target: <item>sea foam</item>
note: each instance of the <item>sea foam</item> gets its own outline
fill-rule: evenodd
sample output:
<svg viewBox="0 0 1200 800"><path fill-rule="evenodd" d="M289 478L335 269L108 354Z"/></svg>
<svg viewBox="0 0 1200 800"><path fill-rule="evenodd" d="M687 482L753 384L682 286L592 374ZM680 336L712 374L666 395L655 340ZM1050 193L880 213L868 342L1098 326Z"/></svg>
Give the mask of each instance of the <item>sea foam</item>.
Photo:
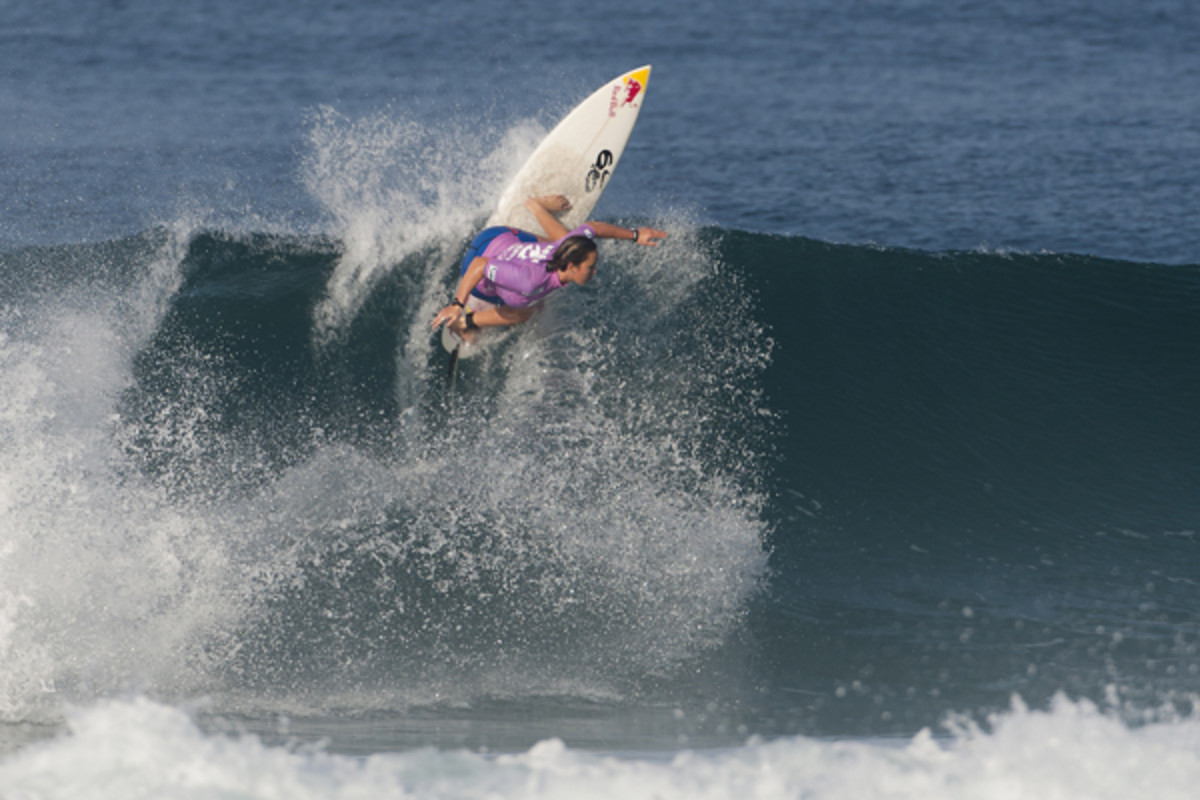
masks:
<svg viewBox="0 0 1200 800"><path fill-rule="evenodd" d="M1017 700L1009 711L991 718L988 732L976 726L958 726L942 739L925 730L909 740L821 740L805 738L753 741L732 749L623 754L606 754L575 749L556 739L546 739L525 752L498 755L424 749L354 758L307 745L271 746L255 737L204 733L183 710L142 699L110 700L73 713L63 736L27 747L0 761L0 783L9 798L198 798L205 797L291 798L371 797L378 798L581 798L592 797L661 798L913 798L936 800L943 798L1190 798L1200 777L1200 726L1194 718L1129 727L1090 704L1058 697L1048 710L1030 710Z"/></svg>

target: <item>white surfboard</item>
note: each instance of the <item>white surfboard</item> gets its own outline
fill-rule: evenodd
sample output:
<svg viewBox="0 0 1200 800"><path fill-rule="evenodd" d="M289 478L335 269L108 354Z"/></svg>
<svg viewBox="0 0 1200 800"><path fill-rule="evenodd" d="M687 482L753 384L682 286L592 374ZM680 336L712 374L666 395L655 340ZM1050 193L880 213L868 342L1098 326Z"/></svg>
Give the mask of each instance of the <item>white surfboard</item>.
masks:
<svg viewBox="0 0 1200 800"><path fill-rule="evenodd" d="M546 136L507 186L486 226L507 225L545 236L535 217L523 206L527 197L561 193L571 202L570 210L558 216L565 227L571 229L586 221L600 198L623 153L639 114L652 67L647 65L618 76L599 88L577 106ZM445 326L443 330L442 345L451 353L463 342ZM472 348L464 346L459 353L465 357Z"/></svg>
<svg viewBox="0 0 1200 800"><path fill-rule="evenodd" d="M522 205L527 197L561 193L572 203L572 209L559 217L566 228L571 229L587 220L604 190L623 153L639 114L652 67L647 65L617 77L600 88L577 106L547 135L503 192L488 225L508 225L544 235L534 216Z"/></svg>

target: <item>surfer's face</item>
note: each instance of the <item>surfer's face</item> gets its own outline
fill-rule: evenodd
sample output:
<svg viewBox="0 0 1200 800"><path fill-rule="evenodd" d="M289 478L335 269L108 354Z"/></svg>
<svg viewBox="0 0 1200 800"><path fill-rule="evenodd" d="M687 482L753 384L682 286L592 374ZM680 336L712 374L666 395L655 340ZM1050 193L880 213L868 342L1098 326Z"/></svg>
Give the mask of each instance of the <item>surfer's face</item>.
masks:
<svg viewBox="0 0 1200 800"><path fill-rule="evenodd" d="M564 282L570 282L582 286L588 283L595 274L598 258L598 254L593 251L586 256L583 262L576 264L570 264L564 272L563 278Z"/></svg>

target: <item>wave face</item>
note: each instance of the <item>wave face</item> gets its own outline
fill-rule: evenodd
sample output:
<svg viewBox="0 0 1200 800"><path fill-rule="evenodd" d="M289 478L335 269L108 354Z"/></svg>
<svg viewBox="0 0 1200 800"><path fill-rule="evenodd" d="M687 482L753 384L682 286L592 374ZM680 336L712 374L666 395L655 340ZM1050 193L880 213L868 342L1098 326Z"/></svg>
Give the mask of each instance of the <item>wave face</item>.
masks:
<svg viewBox="0 0 1200 800"><path fill-rule="evenodd" d="M763 635L773 639L776 685L814 693L804 705L829 730L892 730L935 717L937 707L1000 707L1011 693L1044 703L1057 689L1102 700L1103 687L1119 687L1125 701L1145 708L1184 697L1196 687L1196 632L1185 623L1198 580L1194 549L1200 514L1194 489L1200 474L1197 438L1200 272L1194 267L1111 261L1074 255L971 252L923 253L726 232L723 257L770 282L759 311L779 343L763 382L769 406L780 410L786 431L772 482L773 562L779 576Z"/></svg>
<svg viewBox="0 0 1200 800"><path fill-rule="evenodd" d="M742 302L699 315L697 301L730 289L706 243L681 241L672 253L616 251L606 262L609 290L564 297L531 325L460 368L458 393L447 397L443 377L447 357L426 333L432 306L450 280L436 246L410 255L360 300L358 314L332 338L319 334L318 310L346 252L332 240L203 232L178 238L157 232L104 246L27 249L5 257L16 302L4 322L5 375L3 621L6 668L0 698L9 720L57 714L58 703L133 689L171 698L209 692L223 709L359 710L528 696L624 697L727 641L766 578L761 450L756 439L772 426L756 383L769 354ZM24 284L21 276L69 275L68 292ZM158 292L144 288L157 272ZM683 262L683 280L668 279Z"/></svg>
<svg viewBox="0 0 1200 800"><path fill-rule="evenodd" d="M773 405L787 414L791 455L786 481L844 507L861 502L932 544L960 534L953 526L1003 527L1016 516L1092 535L1099 529L1193 526L1192 484L1197 463L1192 443L1200 425L1192 411L1200 386L1195 367L1200 337L1195 313L1200 292L1200 272L1196 268L1120 262L1072 255L969 252L935 254L877 248L832 246L812 241L732 234L724 237L725 258L772 277L773 291L764 294L762 314L781 343L766 384Z"/></svg>
<svg viewBox="0 0 1200 800"><path fill-rule="evenodd" d="M8 721L59 720L63 705L133 690L171 701L206 694L218 713L328 715L544 702L555 708L689 708L682 730L871 734L913 731L957 709L1004 710L1014 693L1040 703L1061 691L1143 709L1181 700L1198 688L1189 608L1196 583L1197 503L1198 269L1069 256L974 252L931 254L695 227L679 220L667 248L607 248L597 289L564 292L534 321L461 366L455 393L445 391L446 356L426 332L468 233L407 251L353 298L354 317L331 335L320 312L349 253L337 238L161 230L105 244L24 249L3 256L4 289L0 597L1 709Z"/></svg>

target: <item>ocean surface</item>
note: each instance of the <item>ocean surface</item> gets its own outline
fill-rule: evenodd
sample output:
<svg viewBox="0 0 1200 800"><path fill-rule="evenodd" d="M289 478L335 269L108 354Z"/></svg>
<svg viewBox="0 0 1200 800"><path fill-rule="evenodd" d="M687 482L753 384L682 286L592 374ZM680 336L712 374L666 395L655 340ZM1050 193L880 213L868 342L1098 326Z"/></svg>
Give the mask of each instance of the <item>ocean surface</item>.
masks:
<svg viewBox="0 0 1200 800"><path fill-rule="evenodd" d="M0 4L0 798L344 797L1187 798L1200 779L1200 8L1183 0L953 2L840 0L559 4L16 0ZM648 62L654 67L638 127L595 217L670 231L660 249L605 242L597 280L555 295L537 318L460 366L453 392L445 388L447 357L427 327L451 288L456 261L515 170L562 114L607 79Z"/></svg>

